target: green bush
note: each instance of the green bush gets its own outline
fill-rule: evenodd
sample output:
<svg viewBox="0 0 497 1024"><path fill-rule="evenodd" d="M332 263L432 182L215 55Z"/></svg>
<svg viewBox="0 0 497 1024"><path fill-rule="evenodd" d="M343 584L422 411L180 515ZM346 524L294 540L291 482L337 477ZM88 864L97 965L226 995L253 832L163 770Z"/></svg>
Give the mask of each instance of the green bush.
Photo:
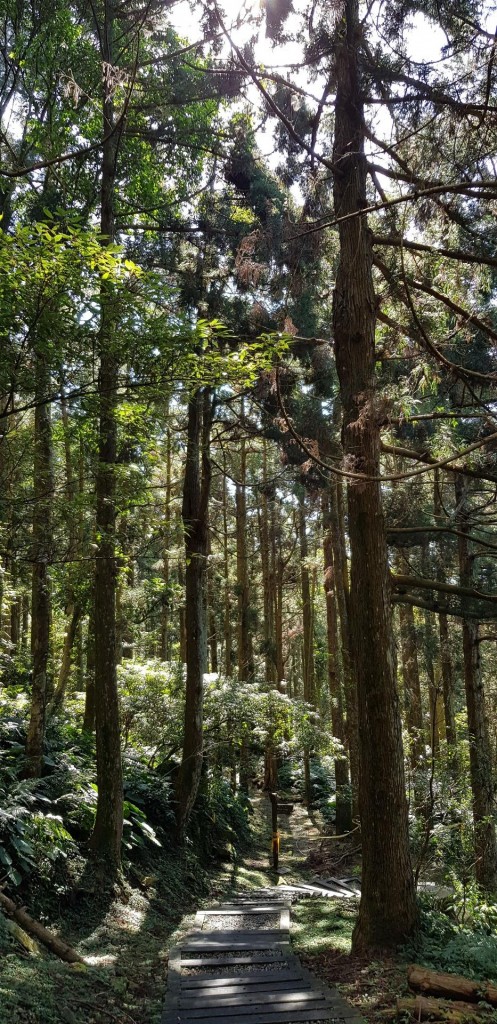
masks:
<svg viewBox="0 0 497 1024"><path fill-rule="evenodd" d="M421 928L414 941L407 946L404 951L407 957L435 969L464 975L477 980L489 979L497 982L497 936L495 932L497 921L497 905L490 904L478 887L472 886L470 891L454 892L454 896L443 900L443 909L433 901L433 897L421 896Z"/></svg>
<svg viewBox="0 0 497 1024"><path fill-rule="evenodd" d="M225 854L229 845L235 850L248 843L250 836L248 800L241 794L234 794L229 784L217 776L204 780L188 827L188 839L201 859L215 859Z"/></svg>

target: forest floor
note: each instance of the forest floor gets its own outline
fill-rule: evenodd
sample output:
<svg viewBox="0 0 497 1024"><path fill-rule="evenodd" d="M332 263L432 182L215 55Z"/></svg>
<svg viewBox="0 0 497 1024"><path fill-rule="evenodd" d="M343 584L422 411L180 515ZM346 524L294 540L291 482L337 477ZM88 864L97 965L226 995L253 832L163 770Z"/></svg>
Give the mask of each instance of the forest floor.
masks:
<svg viewBox="0 0 497 1024"><path fill-rule="evenodd" d="M94 892L80 884L71 902L65 895L56 916L52 903L50 917L43 922L54 928L84 957L84 964L68 965L41 951L39 955L21 954L17 945L4 957L0 967L0 1024L159 1024L167 982L168 951L192 926L196 909L245 891L313 879L316 863L322 861L320 823L311 819L299 804L290 818L283 820L279 876L269 866L270 829L267 800L258 796L254 797L253 846L244 856L219 866L209 874L208 884L192 876L189 883L183 864L182 889L178 892L177 881L158 870L157 876L144 876L133 886L125 882L111 892ZM350 956L350 940L357 909L357 900L312 899L297 902L292 909L292 936L298 956L314 975L336 988L370 1022L382 1021L384 1011L394 1006L396 996L406 988L405 964L398 960L367 961ZM328 856L325 869L332 875L351 875L351 863L334 864Z"/></svg>

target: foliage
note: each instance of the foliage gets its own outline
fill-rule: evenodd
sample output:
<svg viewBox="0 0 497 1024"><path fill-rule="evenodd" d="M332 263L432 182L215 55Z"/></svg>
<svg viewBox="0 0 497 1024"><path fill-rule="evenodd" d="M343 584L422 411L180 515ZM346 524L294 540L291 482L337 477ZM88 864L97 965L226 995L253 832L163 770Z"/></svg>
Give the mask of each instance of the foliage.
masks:
<svg viewBox="0 0 497 1024"><path fill-rule="evenodd" d="M478 980L489 979L497 982L497 939L495 932L497 917L497 906L489 903L482 892L473 884L468 891L455 893L453 897L443 901L443 910L433 897L421 896L422 926L418 938L404 950L406 957L436 969L464 975Z"/></svg>
<svg viewBox="0 0 497 1024"><path fill-rule="evenodd" d="M230 849L232 854L244 847L248 843L250 835L249 822L249 805L243 794L235 794L227 782L213 774L207 777L200 791L188 830L188 840L196 854L202 860L230 856Z"/></svg>
<svg viewBox="0 0 497 1024"><path fill-rule="evenodd" d="M331 755L322 757L311 757L309 765L310 771L310 786L311 806L322 814L324 821L331 823L334 819L335 784L333 761ZM305 782L303 766L301 759L293 757L284 760L279 768L278 777L281 788L286 789L294 786L303 798L305 794Z"/></svg>

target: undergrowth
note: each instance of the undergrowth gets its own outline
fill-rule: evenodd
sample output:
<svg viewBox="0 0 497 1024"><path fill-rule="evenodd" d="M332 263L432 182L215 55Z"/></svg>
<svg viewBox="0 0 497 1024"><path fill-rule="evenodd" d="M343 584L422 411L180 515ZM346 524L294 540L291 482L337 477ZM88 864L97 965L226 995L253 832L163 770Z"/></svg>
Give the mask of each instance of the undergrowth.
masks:
<svg viewBox="0 0 497 1024"><path fill-rule="evenodd" d="M421 896L421 928L415 939L404 948L403 955L408 959L434 969L464 975L475 980L489 980L497 982L497 936L494 931L497 920L497 906L489 903L474 885L470 892L457 892L440 907L431 897Z"/></svg>

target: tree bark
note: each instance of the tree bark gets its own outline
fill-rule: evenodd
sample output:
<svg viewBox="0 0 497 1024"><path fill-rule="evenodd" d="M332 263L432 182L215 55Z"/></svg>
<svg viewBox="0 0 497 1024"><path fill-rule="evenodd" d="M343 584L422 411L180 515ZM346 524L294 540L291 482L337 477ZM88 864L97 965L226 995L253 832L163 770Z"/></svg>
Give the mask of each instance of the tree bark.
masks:
<svg viewBox="0 0 497 1024"><path fill-rule="evenodd" d="M223 553L224 575L224 670L227 678L231 677L233 666L231 615L230 563L229 554L228 509L228 498L227 487L226 466L223 476Z"/></svg>
<svg viewBox="0 0 497 1024"><path fill-rule="evenodd" d="M473 812L476 879L485 890L494 891L497 884L497 847L494 817L495 788L493 776L493 766L480 657L479 628L478 622L463 619L462 626L464 671L470 753L470 768ZM463 535L469 530L468 519L470 515L464 478L458 476L455 480L457 523L460 533L458 537L458 548L461 585L471 586L473 571L468 539Z"/></svg>
<svg viewBox="0 0 497 1024"><path fill-rule="evenodd" d="M34 434L34 476L33 555L31 624L32 678L32 693L30 717L27 734L25 775L29 778L39 777L41 773L48 693L48 667L50 644L51 607L49 565L50 555L53 490L52 435L50 405L44 401L50 390L50 378L47 357L41 348L35 351L36 379L36 400Z"/></svg>
<svg viewBox="0 0 497 1024"><path fill-rule="evenodd" d="M305 495L301 493L299 497L298 518L298 526L300 550L300 573L303 641L302 648L302 663L303 695L304 701L314 706L315 700L314 654L313 622L314 616L311 595L310 575L308 561L308 544L305 514ZM304 797L306 804L310 806L312 799L310 768L310 750L306 747L303 752L304 770Z"/></svg>
<svg viewBox="0 0 497 1024"><path fill-rule="evenodd" d="M361 904L353 938L354 952L398 943L417 926L418 916L408 840L408 813L405 789L401 723L394 668L387 551L380 488L377 480L349 483L348 498L351 563L350 614L357 673L360 751L361 760L360 791L363 867ZM333 303L334 344L344 418L342 436L346 465L373 478L379 475L379 419L375 412L374 349L376 302L373 285L371 235L362 209L366 206L366 162L364 152L364 115L359 60L361 32L357 0L345 0L344 19L336 29L336 70L335 137L333 154L335 215L341 219L339 226L340 257Z"/></svg>
<svg viewBox="0 0 497 1024"><path fill-rule="evenodd" d="M246 478L246 458L245 441L242 437L240 444L240 456L239 479L236 485L235 499L236 505L236 541L237 563L238 633L238 677L240 681L248 682L252 679L254 670L252 650L250 622L250 598L248 568L247 533ZM243 404L241 416L243 417Z"/></svg>
<svg viewBox="0 0 497 1024"><path fill-rule="evenodd" d="M82 614L82 610L79 601L75 598L74 588L70 585L68 589L68 622L63 647L57 682L49 709L49 714L58 713L63 703L70 676L72 651L75 644L76 637ZM67 503L68 527L68 558L74 558L78 555L80 532L76 525L74 505L77 493L77 483L73 470L73 464L70 440L70 433L69 416L63 388L61 388L62 394L61 405L64 445L66 478L65 485L65 494Z"/></svg>
<svg viewBox="0 0 497 1024"><path fill-rule="evenodd" d="M299 531L300 553L300 570L302 613L303 641L303 692L304 700L311 704L315 703L314 641L314 612L311 595L311 577L308 562L309 555L306 522L305 496L301 495L299 501Z"/></svg>
<svg viewBox="0 0 497 1024"><path fill-rule="evenodd" d="M432 998L427 998L419 995L414 998L398 998L396 1002L397 1015L403 1020L407 1013L417 1022L427 1020L452 1022L452 1024L480 1024L486 1019L475 1005L464 1002L447 1002Z"/></svg>
<svg viewBox="0 0 497 1024"><path fill-rule="evenodd" d="M352 792L352 815L355 822L360 820L359 797L359 761L358 706L356 670L353 655L350 627L350 594L345 536L343 488L340 479L336 478L330 482L331 499L329 509L334 568L336 583L336 594L340 635L340 645L343 669L347 738L350 768L350 777Z"/></svg>
<svg viewBox="0 0 497 1024"><path fill-rule="evenodd" d="M61 959L70 963L83 963L83 958L75 950L47 929L39 922L30 917L24 909L17 907L13 901L0 891L0 904L7 913L11 917L29 934L33 936Z"/></svg>
<svg viewBox="0 0 497 1024"><path fill-rule="evenodd" d="M265 439L263 445L263 472L258 519L259 523L260 550L261 554L261 570L263 593L263 625L264 647L265 677L266 683L270 686L276 685L276 658L274 628L274 593L275 589L274 570L274 553L270 541L270 522L268 493L270 489L267 474L267 450Z"/></svg>
<svg viewBox="0 0 497 1024"><path fill-rule="evenodd" d="M345 747L346 743L346 726L344 712L342 687L338 665L338 633L335 574L333 563L330 514L330 492L324 490L322 500L324 576L323 580L326 604L328 682L331 704L331 711L333 734ZM335 827L338 835L349 831L352 827L352 811L349 772L346 757L342 756L335 759L336 807Z"/></svg>
<svg viewBox="0 0 497 1024"><path fill-rule="evenodd" d="M86 675L85 698L85 705L83 725L83 732L91 733L95 731L95 654L94 601L89 612L86 648Z"/></svg>
<svg viewBox="0 0 497 1024"><path fill-rule="evenodd" d="M428 683L430 719L430 746L433 746L433 754L438 755L440 744L440 725L442 716L441 697L441 688L436 677L435 666L437 653L436 648L435 621L430 610L425 609L423 613L424 621L424 642L423 647L424 659ZM428 575L428 550L425 543L422 549L422 572L424 577Z"/></svg>
<svg viewBox="0 0 497 1024"><path fill-rule="evenodd" d="M450 648L448 618L445 613L439 612L439 629L440 649L441 671L443 691L445 728L446 742L454 754L456 750L457 740L454 707L454 693L453 670Z"/></svg>
<svg viewBox="0 0 497 1024"><path fill-rule="evenodd" d="M420 768L421 759L424 752L425 742L422 702L419 669L417 653L417 639L413 607L408 605L400 605L399 610L399 617L404 693L404 700L406 723L409 732L410 746L410 764L414 781Z"/></svg>
<svg viewBox="0 0 497 1024"><path fill-rule="evenodd" d="M442 684L446 742L449 748L449 758L454 764L457 759L457 752L456 748L457 740L454 711L453 690L453 673L449 639L448 618L446 613L441 611L438 616L439 632L440 665ZM439 473L435 470L434 493L434 515L437 522L441 522L443 510L442 502L441 483ZM440 578L445 582L445 562L442 544L443 533L437 547L437 567Z"/></svg>
<svg viewBox="0 0 497 1024"><path fill-rule="evenodd" d="M470 1002L483 1000L497 1007L497 986L487 982L473 981L462 976L437 971L418 965L410 965L407 974L408 982L411 987L427 993L444 997L464 999Z"/></svg>
<svg viewBox="0 0 497 1024"><path fill-rule="evenodd" d="M99 396L99 446L96 479L96 529L97 545L94 593L95 692L96 755L98 792L96 816L90 843L93 855L104 864L110 876L120 869L123 814L123 793L116 657L116 486L115 469L117 450L117 423L116 418L118 371L119 364L115 300L112 284L104 279L101 286L100 361L98 386ZM101 229L104 245L114 242L114 199L117 150L117 136L114 130L113 88L108 73L103 75L102 98L103 141L101 179ZM106 3L100 33L104 65L108 70L114 66L114 19L112 3Z"/></svg>
<svg viewBox="0 0 497 1024"><path fill-rule="evenodd" d="M245 440L242 436L240 443L239 479L236 485L235 499L236 517L236 551L238 614L238 681L243 682L252 682L254 670L250 616L250 593L248 568L246 482L246 451ZM249 762L248 737L244 734L240 749L240 788L243 793L248 793L249 785ZM243 397L240 414L243 428L244 410Z"/></svg>
<svg viewBox="0 0 497 1024"><path fill-rule="evenodd" d="M203 678L207 665L207 633L205 587L208 547L208 508L211 478L211 467L209 457L209 445L213 408L209 390L200 388L191 398L188 405L188 434L182 508L185 543L186 569L185 573L186 591L186 689L184 738L182 760L176 786L178 833L183 837L195 801L201 776L203 755Z"/></svg>
<svg viewBox="0 0 497 1024"><path fill-rule="evenodd" d="M284 566L281 539L281 525L278 520L277 505L275 500L271 505L270 530L270 546L272 561L272 574L275 582L274 589L274 622L276 665L276 678L278 689L281 682L285 677L285 655L283 647L283 596Z"/></svg>
<svg viewBox="0 0 497 1024"><path fill-rule="evenodd" d="M171 475L172 450L170 429L168 425L166 433L166 465L165 469L166 475L165 502L165 523L163 543L163 578L164 590L161 609L161 641L160 646L161 658L164 662L169 660L170 597L170 561L169 550L171 539L172 486Z"/></svg>
<svg viewBox="0 0 497 1024"><path fill-rule="evenodd" d="M73 604L69 612L69 620L67 630L65 635L62 656L57 683L51 703L50 708L50 713L57 713L63 704L69 680L71 667L71 659L78 628L81 618L81 607L77 604Z"/></svg>

